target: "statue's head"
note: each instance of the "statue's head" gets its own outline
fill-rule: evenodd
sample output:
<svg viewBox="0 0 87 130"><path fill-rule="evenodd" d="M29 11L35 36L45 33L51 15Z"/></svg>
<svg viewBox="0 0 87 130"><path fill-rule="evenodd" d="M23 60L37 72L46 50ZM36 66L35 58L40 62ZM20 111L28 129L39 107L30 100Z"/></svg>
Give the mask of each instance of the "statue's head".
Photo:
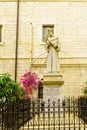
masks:
<svg viewBox="0 0 87 130"><path fill-rule="evenodd" d="M50 27L48 30L48 37L53 37L54 35L54 33L52 29Z"/></svg>

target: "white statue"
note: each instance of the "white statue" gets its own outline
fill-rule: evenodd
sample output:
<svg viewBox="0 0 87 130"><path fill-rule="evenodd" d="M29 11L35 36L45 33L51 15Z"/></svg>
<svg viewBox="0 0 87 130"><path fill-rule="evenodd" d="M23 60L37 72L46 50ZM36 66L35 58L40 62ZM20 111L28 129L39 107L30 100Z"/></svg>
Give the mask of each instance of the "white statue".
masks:
<svg viewBox="0 0 87 130"><path fill-rule="evenodd" d="M52 29L48 29L48 33L46 38L46 42L45 46L47 51L47 73L59 73L59 58L58 53L60 49L60 44L58 40L58 37L54 36L53 31Z"/></svg>

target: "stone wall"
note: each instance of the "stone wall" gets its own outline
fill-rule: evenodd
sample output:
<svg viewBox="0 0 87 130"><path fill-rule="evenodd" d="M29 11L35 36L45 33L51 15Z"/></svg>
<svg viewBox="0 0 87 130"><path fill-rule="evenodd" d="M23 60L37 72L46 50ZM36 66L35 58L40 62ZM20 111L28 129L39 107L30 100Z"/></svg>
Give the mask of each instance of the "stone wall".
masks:
<svg viewBox="0 0 87 130"><path fill-rule="evenodd" d="M63 75L65 83L63 87L63 95L67 96L69 95L73 95L77 96L77 95L81 94L81 90L84 83L87 79L87 40L86 36L87 32L87 2L20 2L19 13L19 30L18 35L19 33L18 50L18 80L20 79L19 78L25 71L30 69L30 63L32 59L33 64L31 65L31 69L37 71L41 77L45 71L46 65L46 52L44 47L44 43L42 41L42 25L45 24L54 24L54 29L55 35L57 35L61 44L61 50L59 54L60 66L60 70ZM0 73L6 72L10 72L14 78L15 71L14 73L15 60L15 56L16 36L16 23L17 3L15 2L0 2L0 24L3 25L3 40L1 44L0 42Z"/></svg>

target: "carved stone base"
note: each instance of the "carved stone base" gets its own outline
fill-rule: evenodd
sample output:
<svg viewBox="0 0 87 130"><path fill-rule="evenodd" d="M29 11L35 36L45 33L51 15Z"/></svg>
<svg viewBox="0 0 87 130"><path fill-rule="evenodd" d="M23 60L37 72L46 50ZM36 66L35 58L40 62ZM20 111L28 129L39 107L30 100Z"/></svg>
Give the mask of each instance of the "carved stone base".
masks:
<svg viewBox="0 0 87 130"><path fill-rule="evenodd" d="M61 74L57 73L55 74L51 73L49 74L45 74L43 77L43 82L42 80L43 86L43 97L45 101L49 99L52 101L58 101L58 99L62 100L62 86L64 83L63 76Z"/></svg>

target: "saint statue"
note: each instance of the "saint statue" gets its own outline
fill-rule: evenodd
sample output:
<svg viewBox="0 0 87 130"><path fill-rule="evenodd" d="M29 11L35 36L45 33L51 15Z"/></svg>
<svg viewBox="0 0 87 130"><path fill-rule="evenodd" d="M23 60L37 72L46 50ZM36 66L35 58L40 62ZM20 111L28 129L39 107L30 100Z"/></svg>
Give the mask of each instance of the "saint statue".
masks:
<svg viewBox="0 0 87 130"><path fill-rule="evenodd" d="M48 75L50 73L59 73L59 58L58 53L60 50L60 44L58 40L58 37L54 36L53 30L49 28L48 31L48 33L46 37L46 44L45 45L47 53L47 71Z"/></svg>

